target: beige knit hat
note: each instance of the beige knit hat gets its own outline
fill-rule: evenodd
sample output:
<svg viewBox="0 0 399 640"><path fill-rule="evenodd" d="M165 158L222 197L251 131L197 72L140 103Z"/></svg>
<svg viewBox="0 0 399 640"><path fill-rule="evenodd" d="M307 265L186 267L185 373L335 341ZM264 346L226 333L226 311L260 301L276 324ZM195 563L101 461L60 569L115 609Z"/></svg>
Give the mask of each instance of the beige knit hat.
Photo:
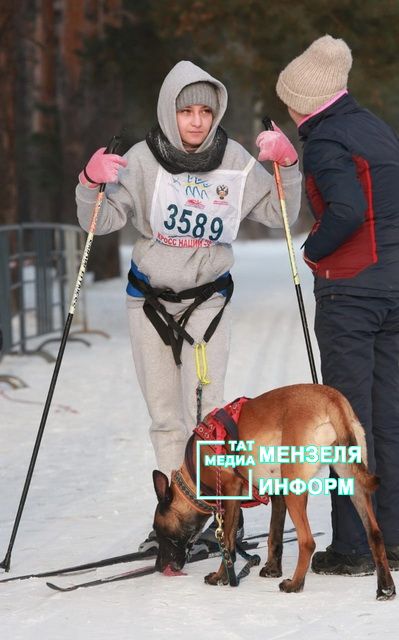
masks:
<svg viewBox="0 0 399 640"><path fill-rule="evenodd" d="M276 87L277 94L286 105L301 114L310 114L337 93L347 87L348 75L352 65L352 58L351 51L343 39L335 39L328 34L316 40L300 55L290 62L284 70L280 73Z"/></svg>
<svg viewBox="0 0 399 640"><path fill-rule="evenodd" d="M201 81L202 82L197 82L186 85L180 92L176 100L176 110L179 110L191 105L205 105L212 109L213 113L216 113L218 106L218 100L215 86L209 82Z"/></svg>

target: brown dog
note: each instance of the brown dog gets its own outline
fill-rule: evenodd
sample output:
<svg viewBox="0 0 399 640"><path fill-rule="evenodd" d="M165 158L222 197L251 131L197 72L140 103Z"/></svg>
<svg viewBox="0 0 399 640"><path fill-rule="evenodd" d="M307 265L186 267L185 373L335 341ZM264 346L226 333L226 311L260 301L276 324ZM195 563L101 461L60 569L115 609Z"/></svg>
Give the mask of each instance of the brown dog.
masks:
<svg viewBox="0 0 399 640"><path fill-rule="evenodd" d="M252 440L256 446L278 446L305 447L311 445L319 447L338 446L344 447L361 446L361 462L348 464L341 462L330 464L341 478L354 478L354 494L351 498L363 522L377 570L377 599L389 599L395 596L395 587L389 569L382 537L372 507L370 495L378 485L378 479L367 472L367 456L364 432L349 403L338 391L324 385L303 384L278 388L246 402L243 406L238 423L238 439L247 441ZM210 515L201 508L201 504L190 498L190 491L195 495L196 490L184 463L180 471L185 485L183 492L173 477L170 485L167 477L161 471L154 471L154 485L158 501L153 525L160 543L156 568L161 572L168 567L173 571L181 570L185 562L187 552ZM281 591L294 592L302 590L315 544L310 528L306 511L308 493L298 495L292 493L282 496L273 496L267 562L260 572L261 577L281 577L282 544L286 507L296 528L299 548L298 562L292 579L285 579L279 585ZM257 464L253 470L253 483L256 487L259 478L286 478L289 482L299 478L307 483L319 470L322 464L303 461L278 464ZM235 543L240 504L239 500L224 501L224 539L227 548L235 558ZM244 478L248 476L248 467L241 467L238 474L231 468L221 470L222 496L243 495ZM205 581L210 584L228 583L223 561L219 570L206 576ZM201 457L201 480L211 487L215 487L215 467L203 466ZM201 454L212 453L208 445L203 447Z"/></svg>

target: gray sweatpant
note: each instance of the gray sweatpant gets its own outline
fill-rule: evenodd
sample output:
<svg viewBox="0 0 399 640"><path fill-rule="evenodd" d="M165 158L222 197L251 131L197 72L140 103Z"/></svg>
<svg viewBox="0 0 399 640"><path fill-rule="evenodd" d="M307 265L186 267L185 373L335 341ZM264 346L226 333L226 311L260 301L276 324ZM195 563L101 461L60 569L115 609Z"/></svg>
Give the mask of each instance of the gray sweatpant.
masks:
<svg viewBox="0 0 399 640"><path fill-rule="evenodd" d="M158 468L170 477L170 472L181 467L186 443L196 424L196 388L198 380L196 371L194 347L184 340L181 357L182 365L176 366L170 346L165 345L143 311L141 301L129 298L127 303L129 327L134 362L139 383L151 418L150 435L156 457ZM206 347L208 374L211 383L203 387L202 406L202 418L216 407L221 407L224 403L224 384L229 350L231 315L230 304L228 304L216 330ZM186 326L186 330L197 342L201 342L206 330L224 302L218 295L193 312ZM166 308L177 319L186 307L182 304L166 303Z"/></svg>

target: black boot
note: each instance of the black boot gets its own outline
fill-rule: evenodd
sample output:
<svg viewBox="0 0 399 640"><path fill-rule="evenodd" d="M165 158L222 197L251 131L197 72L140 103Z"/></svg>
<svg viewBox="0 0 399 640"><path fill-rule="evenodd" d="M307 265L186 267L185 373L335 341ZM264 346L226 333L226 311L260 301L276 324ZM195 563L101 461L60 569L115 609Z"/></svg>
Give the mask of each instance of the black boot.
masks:
<svg viewBox="0 0 399 640"><path fill-rule="evenodd" d="M391 546L387 545L385 546L388 562L389 567L392 571L396 571L399 570L399 545L393 545Z"/></svg>
<svg viewBox="0 0 399 640"><path fill-rule="evenodd" d="M333 550L329 545L326 550L322 552L316 552L313 556L311 565L313 572L318 574L335 575L344 575L359 576L372 575L375 570L375 565L373 559L370 555L348 554L342 554Z"/></svg>
<svg viewBox="0 0 399 640"><path fill-rule="evenodd" d="M158 539L154 530L151 530L148 535L146 539L138 545L138 551L150 557L157 555L159 547ZM189 555L192 560L197 559L205 559L209 555L209 551L208 546L200 541L196 541L192 546L190 550Z"/></svg>
<svg viewBox="0 0 399 640"><path fill-rule="evenodd" d="M156 555L158 551L159 545L155 531L152 529L149 533L147 537L143 542L139 544L138 549L139 552L144 553L149 556Z"/></svg>

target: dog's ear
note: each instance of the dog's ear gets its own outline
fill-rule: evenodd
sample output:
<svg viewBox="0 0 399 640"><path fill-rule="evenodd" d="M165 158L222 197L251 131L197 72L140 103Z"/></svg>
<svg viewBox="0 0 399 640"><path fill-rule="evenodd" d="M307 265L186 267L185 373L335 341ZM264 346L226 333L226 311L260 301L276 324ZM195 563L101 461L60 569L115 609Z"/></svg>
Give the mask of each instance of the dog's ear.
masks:
<svg viewBox="0 0 399 640"><path fill-rule="evenodd" d="M153 470L153 479L154 487L159 503L165 505L170 503L172 499L172 493L169 485L169 481L167 476L162 472L158 470Z"/></svg>

